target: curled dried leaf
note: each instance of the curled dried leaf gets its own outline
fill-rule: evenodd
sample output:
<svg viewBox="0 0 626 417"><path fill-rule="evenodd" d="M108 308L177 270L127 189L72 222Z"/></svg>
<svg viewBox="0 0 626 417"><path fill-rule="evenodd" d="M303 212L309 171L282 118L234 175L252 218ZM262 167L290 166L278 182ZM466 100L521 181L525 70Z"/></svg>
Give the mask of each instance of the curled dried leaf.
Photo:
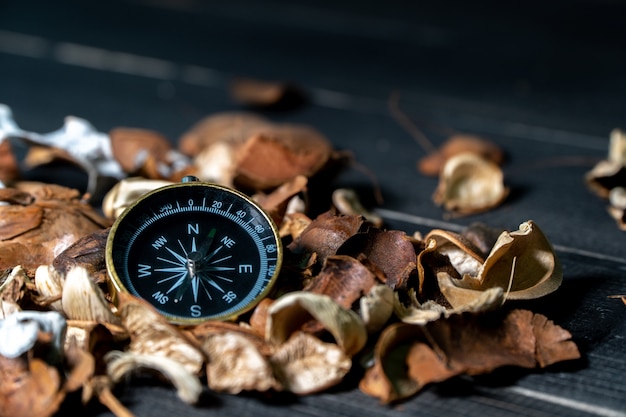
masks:
<svg viewBox="0 0 626 417"><path fill-rule="evenodd" d="M364 324L358 315L353 311L340 306L328 296L304 292L293 292L285 295L276 300L268 309L266 339L271 343L279 345L286 341L291 335L312 319L317 320L334 338L337 343L348 356L353 356L363 348L367 339L367 334Z"/></svg>
<svg viewBox="0 0 626 417"><path fill-rule="evenodd" d="M521 224L517 231L502 233L484 263L480 268L477 275L464 274L462 279L458 280L445 273L439 273L437 277L439 282L440 289L452 306L457 307L468 302L482 291L490 288L499 287L505 290L505 299L530 299L542 297L556 290L562 282L562 269L559 261L549 241L538 226L533 221L528 221Z"/></svg>
<svg viewBox="0 0 626 417"><path fill-rule="evenodd" d="M270 359L277 378L285 389L299 395L304 395L322 391L339 383L351 369L352 362L349 356L337 345L330 343L325 343L305 332L296 332L284 343L279 346L276 352Z"/></svg>
<svg viewBox="0 0 626 417"><path fill-rule="evenodd" d="M102 177L123 178L125 175L118 162L113 158L109 136L96 130L94 126L86 120L72 116L66 116L63 127L56 131L42 134L21 129L13 119L12 109L5 105L0 105L0 130L5 135L0 138L0 143L9 138L19 138L27 144L52 148L52 152L56 157L61 156L65 159L71 161L85 170L89 177L88 190L89 195L95 195L100 181Z"/></svg>
<svg viewBox="0 0 626 417"><path fill-rule="evenodd" d="M366 209L362 204L356 192L351 189L339 188L332 193L332 200L334 205L341 214L348 215L355 215L363 217L375 227L381 227L383 224L383 219L378 215Z"/></svg>
<svg viewBox="0 0 626 417"><path fill-rule="evenodd" d="M120 322L118 317L112 312L111 307L100 287L95 283L86 269L82 267L73 267L67 274L63 285L62 298L61 300L64 313L69 319L78 320L117 324Z"/></svg>
<svg viewBox="0 0 626 417"><path fill-rule="evenodd" d="M105 216L110 219L115 219L130 205L145 193L164 186L172 184L172 182L167 180L151 179L147 179L140 177L130 177L117 182L105 195L102 205L102 209Z"/></svg>
<svg viewBox="0 0 626 417"><path fill-rule="evenodd" d="M393 289L405 288L410 278L417 274L415 244L420 245L404 232L397 230L382 230L372 228L366 232L356 234L345 241L343 245L337 250L337 254L356 257L363 256L383 272L386 278L386 284Z"/></svg>
<svg viewBox="0 0 626 417"><path fill-rule="evenodd" d="M301 90L291 83L285 82L260 80L247 78L234 78L230 85L230 93L233 99L239 103L252 107L275 108L279 108L296 107L304 102L304 96Z"/></svg>
<svg viewBox="0 0 626 417"><path fill-rule="evenodd" d="M446 210L461 214L471 214L488 210L500 205L508 195L509 191L505 185L502 171L498 165L474 153L461 153L447 160L439 177L439 183L433 197L434 202Z"/></svg>
<svg viewBox="0 0 626 417"><path fill-rule="evenodd" d="M111 226L111 221L103 217L91 206L80 198L77 190L50 184L23 182L15 184L15 188L32 196L34 201L29 205L5 205L0 207L0 268L11 268L18 264L22 265L29 275L33 276L37 267L52 263L55 257L84 235Z"/></svg>
<svg viewBox="0 0 626 417"><path fill-rule="evenodd" d="M368 370L360 385L361 391L378 398L385 403L401 400L410 397L429 384L440 382L460 374L476 375L486 373L503 366L516 366L525 368L544 367L557 362L580 358L580 354L569 333L540 315L526 310L513 310L508 312L476 315L456 315L419 326L401 323L391 325L384 330L375 347L375 365ZM396 366L399 362L406 366Z"/></svg>
<svg viewBox="0 0 626 417"><path fill-rule="evenodd" d="M188 371L194 374L199 374L203 367L206 358L202 350L196 341L171 324L148 303L126 293L118 293L118 300L119 315L123 326L127 329L130 337L130 352L142 355L165 357L177 362Z"/></svg>
<svg viewBox="0 0 626 417"><path fill-rule="evenodd" d="M269 194L264 194L258 193L253 196L254 200L269 214L277 225L281 225L289 207L289 204L295 196L306 191L308 180L306 176L299 175L286 182L274 190Z"/></svg>
<svg viewBox="0 0 626 417"><path fill-rule="evenodd" d="M0 288L0 298L4 301L18 305L26 293L25 284L28 280L27 276L24 269L21 265L17 265L2 276Z"/></svg>
<svg viewBox="0 0 626 417"><path fill-rule="evenodd" d="M106 282L107 276L105 256L105 252L106 242L110 229L106 228L89 233L79 239L58 255L54 260L52 265L59 273L66 274L72 269L76 267L84 268L95 283L101 284Z"/></svg>
<svg viewBox="0 0 626 417"><path fill-rule="evenodd" d="M356 259L352 257L344 255L336 255L327 257L323 267L319 274L310 280L304 291L308 291L312 293L327 295L342 307L346 309L351 309L354 303L361 298L364 294L368 293L373 286L377 284L377 279L373 272Z"/></svg>
<svg viewBox="0 0 626 417"><path fill-rule="evenodd" d="M169 140L158 132L145 129L118 127L109 132L113 156L120 164L122 168L127 174L157 179L170 179L174 172L181 170L191 163L187 158L173 149Z"/></svg>
<svg viewBox="0 0 626 417"><path fill-rule="evenodd" d="M52 365L57 363L63 358L63 348L66 331L66 320L57 312L20 311L6 317L0 321L0 338L3 342L0 346L0 355L7 358L17 358L29 351L39 344L46 346L46 358Z"/></svg>
<svg viewBox="0 0 626 417"><path fill-rule="evenodd" d="M363 218L359 216L336 215L329 211L318 215L288 247L291 252L298 253L317 253L319 262L323 263L327 256L334 255L339 247L349 238L357 233L363 223Z"/></svg>
<svg viewBox="0 0 626 417"><path fill-rule="evenodd" d="M421 304L416 298L414 293L409 293L409 302L406 304L400 301L398 297L395 297L393 306L395 315L404 323L415 324L421 325L442 318L447 318L455 314L470 313L475 313L495 310L502 306L505 297L503 288L495 287L486 290L472 296L455 308L448 308L431 299Z"/></svg>
<svg viewBox="0 0 626 417"><path fill-rule="evenodd" d="M49 365L39 358L25 359L23 357L10 359L0 355L0 377L2 381L0 385L0 407L3 416L20 417L51 417L57 412L65 397L65 393L61 388L61 377L56 367Z"/></svg>
<svg viewBox="0 0 626 417"><path fill-rule="evenodd" d="M269 129L265 129L249 138L241 149L238 162L237 176L235 181L245 187L257 190L262 190L274 188L300 175L312 177L331 159L332 147L330 143L321 133L309 126L295 125L276 125Z"/></svg>
<svg viewBox="0 0 626 417"><path fill-rule="evenodd" d="M187 404L194 404L198 402L202 390L202 386L197 376L184 367L181 367L179 362L163 356L164 355L156 355L140 354L131 352L111 351L106 355L107 365L107 372L113 382L118 382L124 378L127 374L141 370L146 370L155 371L162 375L176 387L178 397Z"/></svg>
<svg viewBox="0 0 626 417"><path fill-rule="evenodd" d="M49 307L53 310L60 312L63 312L61 297L62 297L64 281L65 281L64 274L59 273L55 268L49 265L40 265L35 272L35 282L38 293L45 299L50 300L55 300L50 302Z"/></svg>
<svg viewBox="0 0 626 417"><path fill-rule="evenodd" d="M369 334L372 334L382 330L393 314L394 308L394 291L388 286L382 284L378 284L370 288L370 289L359 301L359 313L364 323Z"/></svg>
<svg viewBox="0 0 626 417"><path fill-rule="evenodd" d="M418 163L418 169L423 175L435 176L439 175L445 164L452 157L459 154L468 152L476 154L500 166L504 159L504 153L500 147L492 142L476 136L470 135L456 135L449 138L437 151L433 152L421 159Z"/></svg>
<svg viewBox="0 0 626 417"><path fill-rule="evenodd" d="M215 391L226 392L233 394L237 394L243 391L266 391L270 389L280 389L280 385L274 377L272 367L267 357L262 354L258 344L264 342L260 337L253 340L249 333L241 332L234 330L216 332L205 337L202 344L203 349L207 355L208 361L206 368L209 388Z"/></svg>
<svg viewBox="0 0 626 417"><path fill-rule="evenodd" d="M215 143L223 143L235 148L242 145L249 138L260 130L272 125L265 119L252 113L244 112L224 112L208 116L199 121L186 132L183 135L178 142L179 149L185 154L194 157L207 147Z"/></svg>

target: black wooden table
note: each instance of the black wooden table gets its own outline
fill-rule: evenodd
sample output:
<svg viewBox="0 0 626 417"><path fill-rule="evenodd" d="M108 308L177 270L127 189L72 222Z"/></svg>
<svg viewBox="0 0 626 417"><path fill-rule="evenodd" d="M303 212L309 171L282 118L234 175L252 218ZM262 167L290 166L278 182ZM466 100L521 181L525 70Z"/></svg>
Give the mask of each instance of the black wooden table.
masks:
<svg viewBox="0 0 626 417"><path fill-rule="evenodd" d="M296 110L264 113L273 120L311 124L325 134L337 149L349 150L375 176L383 192L384 204L375 207L389 228L426 233L433 228L460 230L474 221L513 230L524 221L534 219L554 245L564 268L564 283L556 293L530 306L571 331L584 356L580 361L539 371L504 370L482 378L462 378L430 387L408 401L388 408L346 383L330 392L299 398L218 395L207 391L199 407L186 406L176 398L174 390L139 379L120 389L120 398L137 416L242 416L262 415L351 417L362 416L626 416L626 305L607 296L626 293L626 236L606 213L606 204L585 188L584 173L607 154L609 131L626 123L626 31L623 24L626 8L618 2L535 2L505 7L496 2L447 2L427 5L416 2L331 2L156 0L115 0L110 2L5 0L0 5L0 103L10 105L21 128L42 133L58 129L67 114L85 118L103 133L118 125L154 129L175 140L200 118L221 111L242 109L227 93L232 76L287 81L302 86L310 101ZM502 206L480 215L449 218L430 199L438 180L418 174L415 163L425 152L389 112L389 96L396 92L401 110L438 145L452 132L477 134L496 142L506 151L505 177L512 194ZM372 182L361 170L348 169L331 186L355 187L371 200ZM81 414L111 416L107 410L92 405ZM87 178L77 175L67 184L84 189ZM31 177L42 179L36 170Z"/></svg>

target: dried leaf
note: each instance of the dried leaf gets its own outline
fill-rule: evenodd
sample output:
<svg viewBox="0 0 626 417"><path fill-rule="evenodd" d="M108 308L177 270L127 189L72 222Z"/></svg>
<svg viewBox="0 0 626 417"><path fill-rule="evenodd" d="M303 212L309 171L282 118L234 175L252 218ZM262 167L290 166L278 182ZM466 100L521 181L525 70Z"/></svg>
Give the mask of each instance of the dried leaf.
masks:
<svg viewBox="0 0 626 417"><path fill-rule="evenodd" d="M273 371L268 358L262 354L258 347L259 343L263 342L262 337L251 341L252 336L248 333L231 330L230 331L216 332L207 336L203 341L202 346L209 360L206 368L209 388L215 391L237 394L243 391L266 391L270 389L279 389L280 385L274 378Z"/></svg>
<svg viewBox="0 0 626 417"><path fill-rule="evenodd" d="M170 179L174 172L181 170L190 164L189 159L180 154L173 149L169 140L158 132L145 129L118 127L109 132L113 156L120 164L123 170L128 174L154 179Z"/></svg>
<svg viewBox="0 0 626 417"><path fill-rule="evenodd" d="M327 257L335 254L337 250L347 239L356 234L363 223L363 218L359 216L336 215L330 211L321 214L314 219L288 247L289 250L294 253L316 253L318 257L319 262L323 263Z"/></svg>
<svg viewBox="0 0 626 417"><path fill-rule="evenodd" d="M55 257L84 235L110 226L111 222L100 215L94 208L79 198L78 191L70 188L49 184L27 182L15 183L15 189L30 194L35 200L28 206L18 205L0 206L0 214L3 220L0 225L0 235L3 236L0 242L0 268L11 268L16 265L21 264L29 275L33 276L37 267L52 263Z"/></svg>
<svg viewBox="0 0 626 417"><path fill-rule="evenodd" d="M35 272L35 282L38 293L45 299L54 300L48 305L51 309L59 312L63 312L63 308L61 299L63 290L64 280L64 274L59 273L55 268L49 265L40 265Z"/></svg>
<svg viewBox="0 0 626 417"><path fill-rule="evenodd" d="M307 176L299 175L286 182L274 190L269 194L264 194L258 193L253 196L254 200L269 214L275 223L279 226L282 224L284 217L287 212L289 204L292 198L300 193L305 192L308 181Z"/></svg>
<svg viewBox="0 0 626 417"><path fill-rule="evenodd" d="M551 244L538 226L533 221L528 221L521 224L518 231L502 233L475 277L466 273L460 281L446 274L440 272L437 276L440 288L452 306L457 307L468 302L480 292L490 288L499 287L505 290L506 299L529 299L538 298L554 291L559 287L562 281L562 268Z"/></svg>
<svg viewBox="0 0 626 417"><path fill-rule="evenodd" d="M409 304L402 303L396 295L393 306L395 315L404 323L424 325L429 322L437 320L441 318L446 318L456 314L469 313L477 313L495 310L502 306L505 298L504 290L498 287L495 287L481 292L472 296L462 303L456 308L449 308L440 304L433 300L429 300L423 303L419 302L413 292L409 293Z"/></svg>
<svg viewBox="0 0 626 417"><path fill-rule="evenodd" d="M258 190L264 190L276 187L300 175L312 177L329 161L332 151L331 143L320 133L311 127L299 125L275 125L270 129L266 129L250 137L241 149L238 160L236 182L247 188Z"/></svg>
<svg viewBox="0 0 626 417"><path fill-rule="evenodd" d="M289 108L296 107L302 104L305 100L303 92L292 83L275 81L268 81L246 78L234 78L230 85L230 93L232 98L238 103L252 107L259 108Z"/></svg>
<svg viewBox="0 0 626 417"><path fill-rule="evenodd" d="M322 324L348 356L353 356L363 348L367 339L367 334L364 324L358 315L351 310L345 309L340 306L328 296L304 292L291 292L278 299L269 307L268 312L266 339L276 345L280 345L313 318Z"/></svg>
<svg viewBox="0 0 626 417"><path fill-rule="evenodd" d="M351 369L352 363L351 359L341 348L334 344L322 342L314 336L304 332L295 332L287 341L279 346L276 352L270 359L277 378L285 389L299 395L304 395L322 391L339 383Z"/></svg>
<svg viewBox="0 0 626 417"><path fill-rule="evenodd" d="M66 321L58 312L19 311L0 320L0 338L3 342L0 346L0 355L7 358L18 358L31 350L37 345L44 345L46 349L40 349L46 354L46 358L52 365L60 362L63 356L63 349L66 332Z"/></svg>
<svg viewBox="0 0 626 417"><path fill-rule="evenodd" d="M93 281L99 284L105 283L107 279L107 274L105 256L105 252L106 242L110 229L106 228L89 233L80 238L57 256L51 265L59 272L65 275L73 268L78 267L85 269Z"/></svg>
<svg viewBox="0 0 626 417"><path fill-rule="evenodd" d="M155 371L162 375L176 387L178 397L187 404L194 404L198 402L202 390L202 386L197 376L185 367L181 366L179 362L162 355L156 355L140 354L131 352L111 351L106 355L107 365L107 372L113 382L118 382L124 378L127 374L141 370L148 370Z"/></svg>
<svg viewBox="0 0 626 417"><path fill-rule="evenodd" d="M326 295L342 307L346 309L351 309L354 303L370 290L377 282L376 276L358 260L352 257L344 255L335 255L327 257L323 267L319 274L311 280L304 290L313 293Z"/></svg>
<svg viewBox="0 0 626 417"><path fill-rule="evenodd" d="M197 342L172 325L149 304L145 301L122 292L118 294L118 301L119 315L123 325L127 330L130 336L130 352L142 355L155 356L168 358L177 362L189 372L199 374L203 367L206 358Z"/></svg>
<svg viewBox="0 0 626 417"><path fill-rule="evenodd" d="M67 155L70 160L85 170L89 177L88 194L96 195L98 184L102 177L123 178L125 175L121 167L112 156L110 139L106 134L99 132L86 120L72 116L66 116L63 127L56 131L44 134L32 132L21 129L13 119L12 109L5 105L0 105L0 130L5 135L0 138L0 144L9 138L18 138L28 145L45 146L56 150Z"/></svg>
<svg viewBox="0 0 626 417"><path fill-rule="evenodd" d="M373 228L364 233L358 233L346 240L344 244L337 250L337 254L355 256L363 255L383 272L386 278L386 284L393 289L405 288L410 278L417 274L416 265L417 257L414 246L416 242L404 232L397 230L382 230Z"/></svg>
<svg viewBox="0 0 626 417"><path fill-rule="evenodd" d="M65 393L61 389L61 377L56 367L50 366L40 359L34 358L26 361L23 357L12 359L0 355L0 378L2 382L0 386L0 417L49 417L54 415L65 397Z"/></svg>
<svg viewBox="0 0 626 417"><path fill-rule="evenodd" d="M378 341L375 350L375 365L369 369L360 383L361 390L387 403L408 398L429 384L443 381L459 374L476 375L486 373L503 366L516 366L526 368L543 367L561 361L577 359L580 354L569 333L540 315L524 310L513 310L502 314L497 313L477 315L456 315L419 326L407 324L394 324L385 329Z"/></svg>
<svg viewBox="0 0 626 417"><path fill-rule="evenodd" d="M394 308L394 292L389 286L378 284L370 288L369 292L359 299L359 312L369 334L372 334L382 330L393 314Z"/></svg>
<svg viewBox="0 0 626 417"><path fill-rule="evenodd" d="M105 216L110 219L116 219L126 208L143 195L148 192L161 187L172 184L171 181L155 179L147 179L140 177L131 177L119 181L105 194L102 205L102 209Z"/></svg>
<svg viewBox="0 0 626 417"><path fill-rule="evenodd" d="M458 214L473 214L491 209L501 204L510 192L504 184L503 173L498 165L474 153L461 153L448 159L441 172L438 185L433 197L435 204L442 206L445 210L454 212Z"/></svg>
<svg viewBox="0 0 626 417"><path fill-rule="evenodd" d="M204 118L198 122L182 135L178 142L178 146L181 152L189 156L194 157L211 145L215 143L223 143L236 148L246 142L250 137L261 129L271 126L271 123L265 119L252 113L244 112L222 112Z"/></svg>
<svg viewBox="0 0 626 417"><path fill-rule="evenodd" d="M0 181L5 183L9 183L17 180L20 176L20 171L19 164L15 155L13 151L11 143L8 141L0 141Z"/></svg>
<svg viewBox="0 0 626 417"><path fill-rule="evenodd" d="M422 158L418 163L418 169L423 175L435 176L439 175L447 161L451 158L459 154L468 152L476 154L487 160L501 166L504 159L504 153L498 145L492 142L473 135L454 135L442 144L438 150Z"/></svg>
<svg viewBox="0 0 626 417"><path fill-rule="evenodd" d="M332 200L334 205L341 214L348 215L352 215L361 216L375 227L380 228L383 224L383 219L378 215L365 209L360 200L356 192L351 189L341 188L336 190L332 194Z"/></svg>
<svg viewBox="0 0 626 417"><path fill-rule="evenodd" d="M119 318L113 314L109 303L106 299L104 293L94 281L86 269L82 267L74 267L67 273L63 287L62 298L62 305L64 313L69 319L76 320L91 321L99 323L105 323L120 324Z"/></svg>

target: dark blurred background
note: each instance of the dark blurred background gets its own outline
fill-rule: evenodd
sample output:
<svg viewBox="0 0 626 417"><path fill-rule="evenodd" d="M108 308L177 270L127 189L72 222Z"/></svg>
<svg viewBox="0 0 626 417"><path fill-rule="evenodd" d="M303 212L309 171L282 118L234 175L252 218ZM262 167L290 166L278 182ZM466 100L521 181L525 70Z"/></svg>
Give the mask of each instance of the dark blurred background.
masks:
<svg viewBox="0 0 626 417"><path fill-rule="evenodd" d="M254 110L273 120L309 124L324 133L337 149L350 151L369 174L354 168L342 173L329 187L349 186L359 189L364 200L373 205L374 182L381 188L385 202L376 205L390 228L426 232L435 227L457 229L477 221L511 230L530 218L542 227L563 261L565 280L563 294L534 306L572 331L585 350L585 365L580 369L510 376L477 386L461 380L447 387L433 387L399 408L385 408L351 388L291 401L285 409L250 396L210 396L207 407L185 408L170 389L142 384L123 391L123 400L139 415L206 415L208 409L226 416L264 415L391 416L399 415L556 416L622 416L625 409L624 306L606 296L625 292L625 235L606 212L606 203L588 191L582 178L594 163L606 157L610 130L626 126L626 7L621 1L384 1L122 0L96 1L62 0L1 0L0 5L0 102L10 106L19 125L28 131L49 132L60 128L68 114L86 119L103 133L120 126L154 129L174 142L197 121L216 112L250 109L231 98L229 85L237 77L292 82L303 90L308 101L292 110ZM389 109L393 93L401 112L437 146L454 133L470 133L495 141L507 154L504 173L512 194L503 205L487 213L455 218L434 205L431 198L438 179L421 175L415 165L426 152ZM83 190L87 183L84 173L66 166L29 173L33 180L64 181ZM110 415L100 408L91 414Z"/></svg>

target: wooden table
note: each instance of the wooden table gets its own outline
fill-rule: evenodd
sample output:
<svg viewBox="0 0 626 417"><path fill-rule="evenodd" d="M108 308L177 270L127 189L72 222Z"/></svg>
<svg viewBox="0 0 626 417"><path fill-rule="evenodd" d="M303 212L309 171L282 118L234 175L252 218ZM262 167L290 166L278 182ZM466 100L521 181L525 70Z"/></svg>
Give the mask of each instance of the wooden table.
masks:
<svg viewBox="0 0 626 417"><path fill-rule="evenodd" d="M534 219L554 245L564 268L564 284L554 295L527 305L571 331L583 354L583 360L538 371L501 370L481 378L460 378L430 387L408 401L385 407L347 383L326 393L305 397L206 394L198 407L185 406L170 388L141 379L119 388L120 399L138 416L251 416L255 415L352 417L389 416L626 416L626 305L607 296L626 293L626 236L606 213L606 204L585 188L584 173L607 154L609 131L626 123L625 6L613 2L537 3L503 6L497 3L455 1L426 6L417 2L297 2L233 0L224 2L135 0L102 2L7 0L0 5L0 102L10 105L21 128L42 132L58 129L66 115L82 116L103 132L120 125L158 130L174 141L201 117L221 111L242 109L228 94L229 82L234 76L293 82L305 90L310 102L296 110L263 113L273 120L310 124L325 134L337 149L349 150L378 179L385 201L375 209L385 218L387 228L426 233L433 228L460 230L474 221L514 231L521 222ZM512 194L502 206L481 215L450 218L430 200L438 180L418 174L415 163L425 152L389 109L389 97L396 92L402 112L438 146L453 132L477 134L497 142L506 152L505 177ZM357 188L367 202L372 200L373 183L361 170L348 169L331 185ZM29 174L32 179L59 180L84 190L85 176L37 170ZM111 416L107 410L92 405L82 415ZM60 414L71 412L69 404Z"/></svg>

